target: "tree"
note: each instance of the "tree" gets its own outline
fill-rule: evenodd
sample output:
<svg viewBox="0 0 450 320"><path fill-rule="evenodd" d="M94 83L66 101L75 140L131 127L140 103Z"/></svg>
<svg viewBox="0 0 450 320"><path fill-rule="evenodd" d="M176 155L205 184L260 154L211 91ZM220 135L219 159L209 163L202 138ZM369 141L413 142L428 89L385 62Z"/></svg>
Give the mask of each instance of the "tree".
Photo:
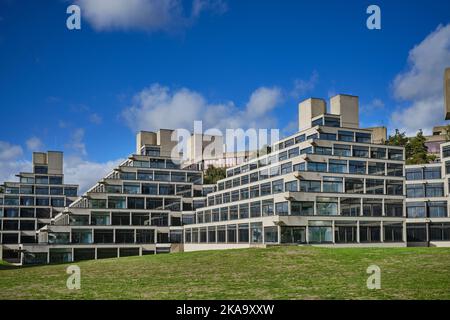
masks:
<svg viewBox="0 0 450 320"><path fill-rule="evenodd" d="M226 177L226 169L224 168L217 168L213 166L209 166L204 175L204 183L207 184L215 184L217 181L222 179Z"/></svg>
<svg viewBox="0 0 450 320"><path fill-rule="evenodd" d="M406 159L406 164L424 164L429 163L430 160L428 154L428 149L426 145L425 146L426 139L423 135L422 130L419 130L415 137L410 138L407 145L409 145L409 153Z"/></svg>
<svg viewBox="0 0 450 320"><path fill-rule="evenodd" d="M415 137L410 138L406 137L406 132L400 132L397 128L394 135L390 135L386 142L387 145L397 146L401 146L405 148L405 156L406 164L424 164L432 162L437 158L433 155L428 154L428 149L426 145L425 146L426 139L423 134L422 130L419 130Z"/></svg>

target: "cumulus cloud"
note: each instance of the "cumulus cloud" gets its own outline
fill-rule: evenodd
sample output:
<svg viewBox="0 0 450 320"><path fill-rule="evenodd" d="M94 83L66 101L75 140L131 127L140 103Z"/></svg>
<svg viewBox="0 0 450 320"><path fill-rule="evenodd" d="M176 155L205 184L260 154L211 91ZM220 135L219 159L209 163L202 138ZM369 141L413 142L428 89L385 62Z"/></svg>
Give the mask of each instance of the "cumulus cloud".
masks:
<svg viewBox="0 0 450 320"><path fill-rule="evenodd" d="M96 113L94 113L89 116L89 121L94 124L98 124L97 125L101 124L103 120L101 116Z"/></svg>
<svg viewBox="0 0 450 320"><path fill-rule="evenodd" d="M215 128L222 130L229 128L268 128L277 124L275 119L270 116L283 100L281 89L274 87L262 87L255 90L244 107L239 108L231 101L217 104L208 102L200 93L184 88L173 90L158 84L154 84L140 92L134 97L132 105L128 107L121 113L127 124L133 131L146 130L158 130L163 122L165 128L185 128L191 131L194 120L202 120L204 129Z"/></svg>
<svg viewBox="0 0 450 320"><path fill-rule="evenodd" d="M391 116L391 123L392 127L401 129L412 135L416 133L419 129L423 129L425 133L429 134L434 126L443 122L443 72L450 62L450 24L444 26L440 25L420 43L413 48L409 53L407 70L397 75L394 80L392 85L394 96L401 102L406 102L407 106L394 111Z"/></svg>
<svg viewBox="0 0 450 320"><path fill-rule="evenodd" d="M190 26L201 13L207 11L218 13L222 13L227 10L227 6L225 2L220 0L194 0L192 3L192 13L186 13L183 5L182 0L77 0L76 4L80 6L83 17L98 31L121 30L138 30L150 32L159 31L171 31L182 29Z"/></svg>
<svg viewBox="0 0 450 320"><path fill-rule="evenodd" d="M84 141L84 137L85 133L84 129L80 128L76 128L72 133L69 142L64 146L68 149L82 156L86 156L87 154L86 147Z"/></svg>
<svg viewBox="0 0 450 320"><path fill-rule="evenodd" d="M87 160L81 157L75 156L66 157L64 166L65 182L79 185L79 194L82 194L97 183L100 180L104 177L122 162L125 160L123 159L119 159L110 161L102 162L95 162Z"/></svg>
<svg viewBox="0 0 450 320"><path fill-rule="evenodd" d="M41 140L37 137L30 137L26 142L26 143L28 150L33 151L40 151L43 146L43 144Z"/></svg>
<svg viewBox="0 0 450 320"><path fill-rule="evenodd" d="M9 181L16 181L17 179L15 176L17 173L30 170L32 166L30 161L22 160L23 150L21 146L12 144L4 141L0 141L0 182Z"/></svg>
<svg viewBox="0 0 450 320"><path fill-rule="evenodd" d="M313 71L313 72L309 79L307 80L300 79L296 79L294 82L294 87L291 92L291 96L297 99L312 91L315 87L317 84L319 79L319 75L317 71Z"/></svg>

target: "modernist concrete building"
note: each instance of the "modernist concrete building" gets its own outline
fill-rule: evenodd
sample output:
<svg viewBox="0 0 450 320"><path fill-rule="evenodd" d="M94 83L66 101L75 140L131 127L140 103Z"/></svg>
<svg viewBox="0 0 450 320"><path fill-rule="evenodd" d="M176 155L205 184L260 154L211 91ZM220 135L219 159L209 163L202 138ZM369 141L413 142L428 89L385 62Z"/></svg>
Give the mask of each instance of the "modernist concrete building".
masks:
<svg viewBox="0 0 450 320"><path fill-rule="evenodd" d="M91 259L118 257L182 251L183 225L195 222L194 210L205 205L205 194L214 190L212 186L203 185L203 174L193 166L182 168L174 158L170 156L172 144L168 138L170 130L161 130L156 133L142 132L137 135L137 149L139 153L132 155L62 212L52 219L52 223L38 230L38 244L22 244L23 263L34 263L43 261L54 263Z"/></svg>
<svg viewBox="0 0 450 320"><path fill-rule="evenodd" d="M19 182L5 182L0 188L0 258L13 263L18 263L22 261L22 244L33 244L37 243L36 231L50 223L52 218L58 215L77 198L77 190L79 186L64 184L63 165L63 153L50 151L46 153L34 152L32 162L33 168L32 173L18 173Z"/></svg>
<svg viewBox="0 0 450 320"><path fill-rule="evenodd" d="M450 182L450 143L444 143L440 145L441 158L441 162L437 163L422 165L410 165L406 166L406 186L407 234L408 244L412 245L429 246L450 246L450 218L449 214L450 210L449 206L450 202L449 186Z"/></svg>
<svg viewBox="0 0 450 320"><path fill-rule="evenodd" d="M213 185L203 185L203 171L206 160L216 161L224 158L221 138L209 140L191 135L186 153L178 152L173 137L174 130L162 129L157 132L140 132L136 137L136 152L81 196L77 197L77 186L63 184L62 154L55 152L33 154L33 173L19 173L20 182L4 184L0 195L1 215L1 257L16 264L55 263L83 260L184 251L253 247L273 245L366 246L399 247L408 245L433 246L450 246L449 188L450 168L450 143L440 144L440 163L405 167L404 148L386 145L386 128L359 128L358 96L339 95L331 99L328 111L325 100L312 98L299 103L299 132L271 145L268 154L257 157L252 153L241 162L227 170L227 176ZM211 147L211 142L219 151L208 160L202 155L205 148Z"/></svg>
<svg viewBox="0 0 450 320"><path fill-rule="evenodd" d="M330 113L326 109L326 102L321 99L309 99L299 104L299 132L278 142L272 149L272 153L227 170L227 177L217 183L216 191L207 196L207 206L196 210L196 224L184 227L184 251L259 246L273 244L305 244L363 246L406 246L406 235L404 201L404 148L373 144L381 139L377 130L359 128L358 111L358 97L339 94L331 99Z"/></svg>

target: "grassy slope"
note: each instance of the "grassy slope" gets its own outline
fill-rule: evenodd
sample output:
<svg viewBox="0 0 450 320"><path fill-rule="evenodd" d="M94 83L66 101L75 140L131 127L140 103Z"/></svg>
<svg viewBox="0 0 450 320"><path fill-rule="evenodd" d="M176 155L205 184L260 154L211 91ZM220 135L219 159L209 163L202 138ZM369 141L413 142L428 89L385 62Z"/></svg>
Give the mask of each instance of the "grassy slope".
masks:
<svg viewBox="0 0 450 320"><path fill-rule="evenodd" d="M450 249L438 248L354 249L331 249L308 247L276 247L267 249L256 249L186 253L79 262L82 276L81 290L71 291L66 288L66 280L68 276L65 272L67 265L55 265L21 268L3 267L0 271L0 299L205 299L450 299ZM366 285L367 276L366 269L370 264L377 264L381 269L382 290L367 290Z"/></svg>

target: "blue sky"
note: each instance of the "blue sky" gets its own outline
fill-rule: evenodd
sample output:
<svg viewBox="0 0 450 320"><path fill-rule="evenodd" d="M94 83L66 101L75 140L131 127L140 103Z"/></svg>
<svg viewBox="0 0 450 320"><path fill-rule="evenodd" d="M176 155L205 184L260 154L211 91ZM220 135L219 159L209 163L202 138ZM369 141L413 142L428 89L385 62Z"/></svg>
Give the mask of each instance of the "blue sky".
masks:
<svg viewBox="0 0 450 320"><path fill-rule="evenodd" d="M209 126L227 127L235 125L279 128L284 133L292 132L296 127L298 102L310 96L327 98L336 93L358 94L363 114L361 122L363 126L385 125L391 130L397 127L412 132L420 128L429 131L433 124L442 123L442 70L450 64L450 1L332 1L190 0L123 0L23 1L0 0L0 100L2 124L0 128L0 161L3 166L0 178L9 178L15 170L27 168L32 150L63 150L70 160L66 166L70 176L82 184L90 183L89 176L80 181L76 173L83 167L89 172L97 172L102 168L108 168L134 150L135 128L153 130L157 127L188 126L194 119L203 120ZM367 30L366 25L366 9L372 3L381 7L382 30ZM81 7L81 30L67 30L66 25L66 8L73 2Z"/></svg>

